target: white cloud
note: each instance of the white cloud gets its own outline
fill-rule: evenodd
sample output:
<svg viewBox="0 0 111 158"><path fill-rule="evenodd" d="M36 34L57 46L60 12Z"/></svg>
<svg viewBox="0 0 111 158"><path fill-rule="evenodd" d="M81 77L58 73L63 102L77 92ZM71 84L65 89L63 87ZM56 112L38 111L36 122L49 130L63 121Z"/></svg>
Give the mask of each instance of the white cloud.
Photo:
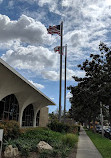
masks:
<svg viewBox="0 0 111 158"><path fill-rule="evenodd" d="M39 0L38 4L42 7L44 4L53 4L51 3L52 1L53 0ZM53 2L53 3L54 3L55 2Z"/></svg>
<svg viewBox="0 0 111 158"><path fill-rule="evenodd" d="M54 97L50 97L51 100L54 100Z"/></svg>
<svg viewBox="0 0 111 158"><path fill-rule="evenodd" d="M95 51L97 53L100 42L101 41L105 42L105 43L109 40L108 37L109 28L111 27L111 22L110 18L111 12L111 1L107 0L106 1L102 0L103 1L95 0L84 0L86 1L80 0L74 0L76 1L68 0L62 0L62 6L66 8L67 9L62 10L65 15L64 22L64 43L67 43L68 45L68 60L77 61L78 59L78 62L86 57L86 55Z"/></svg>
<svg viewBox="0 0 111 158"><path fill-rule="evenodd" d="M72 76L84 77L85 76L85 72L80 70L74 70L76 71L67 68L66 73L67 74L66 77L67 81L72 81L73 80ZM53 71L55 70L51 71L42 71L42 75L44 79L48 79L54 81L58 81L59 79L59 71ZM64 81L64 70L63 68L62 78Z"/></svg>
<svg viewBox="0 0 111 158"><path fill-rule="evenodd" d="M30 4L37 3L38 0L19 0L17 1L21 1L24 2L22 1L29 3Z"/></svg>
<svg viewBox="0 0 111 158"><path fill-rule="evenodd" d="M87 40L89 39L88 36L88 32L86 32L82 30L73 30L75 31L71 31L66 34L65 33L64 39L66 43L74 48L85 47L84 43L89 41Z"/></svg>
<svg viewBox="0 0 111 158"><path fill-rule="evenodd" d="M55 71L42 71L42 75L44 79L48 79L54 81L60 80L59 79L59 73Z"/></svg>
<svg viewBox="0 0 111 158"><path fill-rule="evenodd" d="M58 4L59 0L53 0L55 1L49 0L18 0L23 2L24 1L32 5L34 4L38 5L37 4L41 7L44 7L42 6L47 5L49 8L50 12L55 12L56 14L60 14L60 11L56 8L58 8Z"/></svg>
<svg viewBox="0 0 111 158"><path fill-rule="evenodd" d="M10 0L8 4L8 7L12 8L14 4L14 1L12 0Z"/></svg>
<svg viewBox="0 0 111 158"><path fill-rule="evenodd" d="M49 11L57 14L60 12L61 18L64 22L64 35L63 39L65 45L67 42L68 48L67 71L67 80L72 80L72 76L76 75L81 77L84 76L84 72L76 70L72 70L73 64L75 68L75 63L79 62L87 57L88 53L97 52L100 41L107 41L107 36L109 27L111 27L111 22L110 18L111 12L111 1L109 0L103 1L105 0L84 0L86 1L80 0L63 0L59 1L57 0L53 1L49 0L22 0L32 4L37 3L41 8L45 6L49 7ZM40 74L46 79L54 80L55 81L59 80L59 56L57 57L54 53L53 56L51 52L47 49L42 47L34 46L30 46L24 47L20 45L16 46L15 41L21 44L21 42L32 44L42 44L42 45L46 44L50 45L50 50L57 44L55 39L60 37L55 36L51 37L50 35L47 35L47 31L45 26L38 20L41 19L41 15L38 15L38 18L36 18L37 14L34 17L35 12L32 12L32 16L33 18L23 15L16 21L12 21L6 16L0 15L0 35L1 33L0 40L1 42L0 47L3 47L3 42L7 42L7 47L13 46L8 52L1 57L14 66L20 69L27 69ZM45 14L45 13L44 9L42 13L43 19ZM30 16L31 12L25 13ZM92 52L88 52L89 49ZM46 52L45 54L40 52ZM38 19L37 21L33 19ZM64 69L63 72L64 74Z"/></svg>
<svg viewBox="0 0 111 158"><path fill-rule="evenodd" d="M0 0L0 3L4 2L2 1L4 0Z"/></svg>
<svg viewBox="0 0 111 158"><path fill-rule="evenodd" d="M76 71L69 69L67 69L67 80L73 80L72 76L84 77L85 76L85 72L80 70L74 70Z"/></svg>
<svg viewBox="0 0 111 158"><path fill-rule="evenodd" d="M54 53L53 53L46 48L39 46L38 47L32 46L30 46L30 45L26 47L20 46L15 47L13 50L8 50L5 55L4 53L1 58L14 67L20 69L27 69L40 74L41 72L41 71L45 70L49 68L51 69L55 67L57 60L57 59Z"/></svg>
<svg viewBox="0 0 111 158"><path fill-rule="evenodd" d="M36 83L35 84L32 80L28 80L29 82L39 89L41 89L45 88L44 85Z"/></svg>
<svg viewBox="0 0 111 158"><path fill-rule="evenodd" d="M66 96L66 97L69 101L69 98L73 97L72 96L72 95L69 91Z"/></svg>
<svg viewBox="0 0 111 158"><path fill-rule="evenodd" d="M28 17L24 15L21 16L18 20L19 21L11 21L8 16L2 15L0 15L0 42L7 42L13 40L21 40L19 41L31 44L51 44L51 38L47 33L46 27L40 22L38 21L36 21L32 18Z"/></svg>
<svg viewBox="0 0 111 158"><path fill-rule="evenodd" d="M49 0L38 0L38 4L40 7L44 7L42 6L47 5L49 7L49 11L52 12L53 12L59 15L62 15L61 11L59 11L61 10L57 8L61 6L60 5L59 3L62 3L58 0L53 0L55 1Z"/></svg>
<svg viewBox="0 0 111 158"><path fill-rule="evenodd" d="M24 9L23 14L29 16L27 17L31 17L37 20L38 21L42 21L40 20L44 21L47 20L46 17L46 12L45 11L41 11L41 13L38 12L40 11L33 11L25 10Z"/></svg>
<svg viewBox="0 0 111 158"><path fill-rule="evenodd" d="M74 2L73 0L62 0L62 6L66 7L70 7L73 6Z"/></svg>

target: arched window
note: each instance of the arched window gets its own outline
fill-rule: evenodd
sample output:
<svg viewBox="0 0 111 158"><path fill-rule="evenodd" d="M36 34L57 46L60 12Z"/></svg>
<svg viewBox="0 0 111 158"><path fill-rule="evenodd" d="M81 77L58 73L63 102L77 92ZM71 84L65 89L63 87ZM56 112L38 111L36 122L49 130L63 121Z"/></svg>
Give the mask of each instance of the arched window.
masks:
<svg viewBox="0 0 111 158"><path fill-rule="evenodd" d="M24 110L22 120L22 126L33 126L34 112L33 105L31 104L27 106Z"/></svg>
<svg viewBox="0 0 111 158"><path fill-rule="evenodd" d="M39 110L36 117L36 126L39 126L39 122L40 114L40 110Z"/></svg>
<svg viewBox="0 0 111 158"><path fill-rule="evenodd" d="M10 94L12 95L9 95L4 98L0 101L0 120L14 120L18 121L19 111L19 105L17 100L14 94Z"/></svg>

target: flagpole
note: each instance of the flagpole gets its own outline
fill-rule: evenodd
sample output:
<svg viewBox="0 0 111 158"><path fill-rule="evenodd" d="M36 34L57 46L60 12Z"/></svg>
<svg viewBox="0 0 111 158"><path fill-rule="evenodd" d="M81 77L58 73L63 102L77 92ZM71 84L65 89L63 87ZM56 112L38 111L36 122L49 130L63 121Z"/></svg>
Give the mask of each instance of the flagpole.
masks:
<svg viewBox="0 0 111 158"><path fill-rule="evenodd" d="M59 122L61 122L61 95L62 91L61 93L62 89L62 54L63 50L62 52L63 38L63 22L61 22L61 35L60 48L61 48L60 51L60 77L59 90Z"/></svg>
<svg viewBox="0 0 111 158"><path fill-rule="evenodd" d="M66 111L66 71L67 57L67 43L65 46L65 72L64 85L64 122L65 124Z"/></svg>

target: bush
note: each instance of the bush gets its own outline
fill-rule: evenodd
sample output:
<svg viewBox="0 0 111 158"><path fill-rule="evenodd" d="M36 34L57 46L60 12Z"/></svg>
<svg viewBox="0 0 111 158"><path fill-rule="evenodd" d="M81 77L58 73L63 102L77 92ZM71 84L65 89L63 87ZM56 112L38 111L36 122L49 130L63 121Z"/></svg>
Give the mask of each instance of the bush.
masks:
<svg viewBox="0 0 111 158"><path fill-rule="evenodd" d="M69 146L70 147L75 147L73 146L77 143L78 139L77 135L71 134L67 134L63 136L62 141L64 144Z"/></svg>
<svg viewBox="0 0 111 158"><path fill-rule="evenodd" d="M2 137L6 140L10 139L9 138L13 139L18 137L19 136L21 132L20 131L20 127L18 123L19 122L17 122L13 120L7 121L8 120L0 122L0 129L4 129L4 133L3 131L4 135L4 137Z"/></svg>
<svg viewBox="0 0 111 158"><path fill-rule="evenodd" d="M38 158L47 158L51 157L53 152L49 150L45 150L40 153L40 157Z"/></svg>
<svg viewBox="0 0 111 158"><path fill-rule="evenodd" d="M52 121L52 122L48 124L48 127L52 130L58 132L68 132L68 131L70 127L70 126L63 123L60 123L56 121Z"/></svg>
<svg viewBox="0 0 111 158"><path fill-rule="evenodd" d="M71 133L78 134L76 133L80 132L80 126L78 125L72 125L74 126L70 126L69 133Z"/></svg>
<svg viewBox="0 0 111 158"><path fill-rule="evenodd" d="M58 132L72 133L77 133L78 131L78 126L74 126L76 125L72 126L68 125L69 124L60 123L57 121L52 121L52 122L48 124L48 127L52 130Z"/></svg>

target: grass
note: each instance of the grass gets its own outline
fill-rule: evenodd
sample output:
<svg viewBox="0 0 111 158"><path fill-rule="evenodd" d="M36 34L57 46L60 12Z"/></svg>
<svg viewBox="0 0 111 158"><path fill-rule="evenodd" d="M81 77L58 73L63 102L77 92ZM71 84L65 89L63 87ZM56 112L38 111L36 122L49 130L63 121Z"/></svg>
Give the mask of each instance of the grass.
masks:
<svg viewBox="0 0 111 158"><path fill-rule="evenodd" d="M78 135L72 134L68 134L56 132L52 131L47 128L31 128L33 129L28 129L23 131L20 137L17 139L12 140L10 139L4 143L4 146L6 146L10 144L14 147L18 147L18 148L22 155L28 157L29 153L37 150L36 148L37 144L41 141L44 141L51 145L53 147L53 151L45 151L40 154L40 158L45 158L54 157L58 156L57 157L63 158L67 157L72 148L75 146L78 140Z"/></svg>
<svg viewBox="0 0 111 158"><path fill-rule="evenodd" d="M104 158L111 158L111 140L108 139L104 137L103 139L102 136L100 134L94 133L91 131L86 131L86 132L92 141L99 151L103 157Z"/></svg>

